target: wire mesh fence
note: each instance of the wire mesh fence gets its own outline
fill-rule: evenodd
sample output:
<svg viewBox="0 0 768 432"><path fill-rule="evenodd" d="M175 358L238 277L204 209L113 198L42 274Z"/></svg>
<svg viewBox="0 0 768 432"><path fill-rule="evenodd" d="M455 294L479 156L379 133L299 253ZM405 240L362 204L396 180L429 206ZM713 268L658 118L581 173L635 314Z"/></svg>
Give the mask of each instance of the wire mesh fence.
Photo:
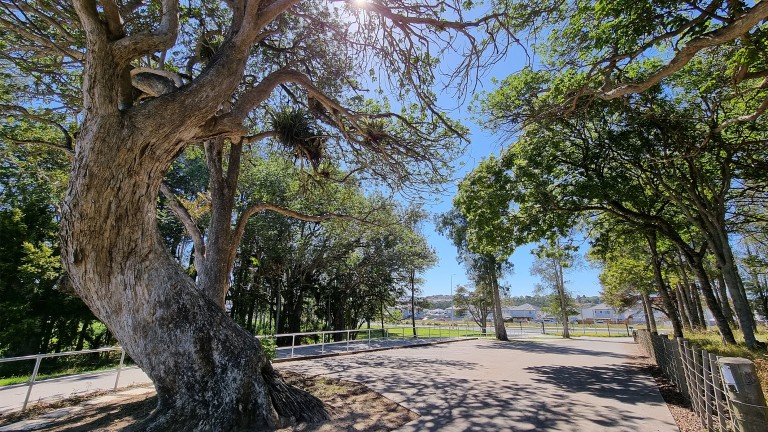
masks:
<svg viewBox="0 0 768 432"><path fill-rule="evenodd" d="M648 355L654 360L667 378L671 380L686 399L701 422L702 427L710 431L738 431L755 430L744 426L755 422L743 418L744 412L735 405L744 403L730 396L731 392L726 391L718 356L701 349L683 338L670 339L667 335L658 335L645 330L635 330L636 340ZM755 406L758 413L767 411L765 406ZM768 425L764 425L759 430L768 430Z"/></svg>

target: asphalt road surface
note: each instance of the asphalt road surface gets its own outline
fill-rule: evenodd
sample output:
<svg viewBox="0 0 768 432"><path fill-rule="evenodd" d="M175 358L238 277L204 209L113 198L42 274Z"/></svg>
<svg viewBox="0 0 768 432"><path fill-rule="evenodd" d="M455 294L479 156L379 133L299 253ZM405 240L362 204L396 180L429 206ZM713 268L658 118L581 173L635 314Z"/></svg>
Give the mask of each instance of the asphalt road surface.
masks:
<svg viewBox="0 0 768 432"><path fill-rule="evenodd" d="M409 431L678 431L673 418L651 378L640 373L629 357L638 353L638 346L629 338L581 338L572 340L554 340L499 342L491 340L477 340L364 354L280 363L276 367L302 373L327 375L363 383L374 390L418 413L422 416L399 430Z"/></svg>
<svg viewBox="0 0 768 432"><path fill-rule="evenodd" d="M406 431L638 431L646 432L678 430L666 405L650 377L641 374L630 358L639 352L631 338L579 338L571 340L550 339L503 342L492 340L465 340L441 344L276 363L276 368L314 375L328 375L362 383L419 414L419 418L399 430ZM115 372L83 375L41 382L34 386L29 403L53 400L88 391L114 388ZM0 413L19 410L28 386L19 385L0 389ZM139 368L127 368L121 372L120 386L148 383L149 379Z"/></svg>

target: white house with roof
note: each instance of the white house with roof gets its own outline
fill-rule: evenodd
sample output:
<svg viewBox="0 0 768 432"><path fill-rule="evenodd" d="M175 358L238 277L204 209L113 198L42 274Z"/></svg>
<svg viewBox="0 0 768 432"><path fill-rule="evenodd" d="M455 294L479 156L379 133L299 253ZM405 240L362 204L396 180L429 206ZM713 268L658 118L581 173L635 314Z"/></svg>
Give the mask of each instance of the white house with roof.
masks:
<svg viewBox="0 0 768 432"><path fill-rule="evenodd" d="M645 324L645 317L641 303L637 304L632 307L622 311L617 310L604 303L590 307L580 309L581 312L577 315L571 316L571 321L594 323L603 323L607 322L614 323L627 321L630 324ZM654 310L654 316L658 324L668 320L665 314L659 310Z"/></svg>
<svg viewBox="0 0 768 432"><path fill-rule="evenodd" d="M527 303L522 305L502 308L502 316L506 319L510 319L516 322L522 322L533 321L538 319L542 316L541 309L538 307Z"/></svg>

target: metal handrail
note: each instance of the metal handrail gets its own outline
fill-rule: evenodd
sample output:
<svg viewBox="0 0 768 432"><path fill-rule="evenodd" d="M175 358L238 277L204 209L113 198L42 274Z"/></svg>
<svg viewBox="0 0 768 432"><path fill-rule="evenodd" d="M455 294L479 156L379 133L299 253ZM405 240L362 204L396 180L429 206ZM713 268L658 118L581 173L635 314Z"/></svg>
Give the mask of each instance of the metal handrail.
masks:
<svg viewBox="0 0 768 432"><path fill-rule="evenodd" d="M51 353L5 358L0 358L0 363L5 363L17 361L35 360L35 363L32 374L28 382L28 388L22 408L22 413L26 410L32 389L36 381L42 359L47 358L105 352L114 351L121 351L121 355L120 362L117 369L117 373L113 390L117 389L122 368L124 364L125 352L121 347L107 347L103 348L75 351L68 351L56 353Z"/></svg>
<svg viewBox="0 0 768 432"><path fill-rule="evenodd" d="M307 332L285 333L270 335L260 335L254 336L258 339L264 339L291 338L291 346L276 347L276 350L290 350L289 358L295 358L295 348L300 347L310 347L321 346L321 353L325 353L325 345L346 344L349 352L350 335L353 333L367 333L367 338L361 341L366 341L369 348L372 340L385 339L390 339L389 332L385 330L390 330L394 328L403 330L403 334L394 336L404 338L409 336L405 334L407 329L412 329L413 326L401 324L386 328L363 328L343 330L324 330L312 332ZM432 330L448 330L448 338L451 338L451 332L456 331L456 338L467 337L466 332L475 332L481 333L481 327L467 324L462 326L457 323L456 324L445 326L415 326L418 329L429 329L425 338L432 339ZM320 336L320 342L307 344L296 345L296 336L310 336L315 335ZM326 341L325 335L335 334L346 333L348 337L342 341ZM380 338L372 338L371 335L378 331L385 331L385 335ZM491 330L483 336L491 337L495 334ZM461 333L462 331L466 333L462 337Z"/></svg>
<svg viewBox="0 0 768 432"><path fill-rule="evenodd" d="M0 363L27 360L32 360L37 358L41 356L44 358L53 357L59 357L63 356L84 354L93 353L105 352L112 351L117 351L122 350L122 347L104 347L106 348L91 349L87 350L73 351L68 351L56 353L40 354L6 358L0 358Z"/></svg>

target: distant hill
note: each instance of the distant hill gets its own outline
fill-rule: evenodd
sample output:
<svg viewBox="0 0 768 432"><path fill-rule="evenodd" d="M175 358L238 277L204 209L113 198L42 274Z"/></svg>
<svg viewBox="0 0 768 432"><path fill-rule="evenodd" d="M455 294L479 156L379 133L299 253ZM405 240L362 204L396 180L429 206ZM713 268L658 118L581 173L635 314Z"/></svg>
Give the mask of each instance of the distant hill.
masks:
<svg viewBox="0 0 768 432"><path fill-rule="evenodd" d="M532 296L528 295L526 296L516 296L506 297L503 302L511 306L516 306L524 304L530 304L535 306L542 307L546 304L546 300L547 296L537 295ZM590 307L601 303L601 299L600 296L586 296L580 295L575 297L575 301L579 306Z"/></svg>
<svg viewBox="0 0 768 432"><path fill-rule="evenodd" d="M444 309L449 308L452 304L452 299L450 295L434 295L430 296L426 296L425 298L430 304L432 309Z"/></svg>

